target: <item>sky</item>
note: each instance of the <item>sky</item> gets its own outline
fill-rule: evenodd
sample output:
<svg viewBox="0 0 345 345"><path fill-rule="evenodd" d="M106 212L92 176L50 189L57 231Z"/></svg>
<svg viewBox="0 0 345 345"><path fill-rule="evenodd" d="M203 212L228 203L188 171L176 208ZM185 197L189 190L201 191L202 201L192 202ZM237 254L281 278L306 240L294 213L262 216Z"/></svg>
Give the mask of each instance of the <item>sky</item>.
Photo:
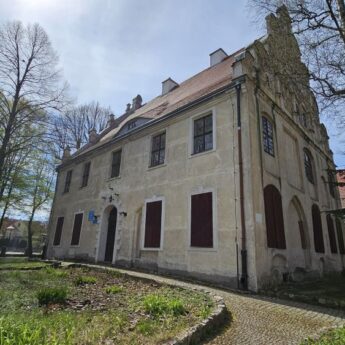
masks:
<svg viewBox="0 0 345 345"><path fill-rule="evenodd" d="M209 53L221 47L229 54L247 45L264 33L263 29L253 22L253 13L249 14L246 0L86 0L0 0L0 23L10 20L19 20L26 24L37 22L45 29L60 58L60 64L64 77L70 85L71 93L78 103L87 103L93 101L99 101L101 105L111 108L115 115L122 115L126 106L139 93L145 102L160 94L162 81L170 77L179 83L209 66ZM345 167L345 156L340 154L341 144L335 134L337 130L328 120L326 124L329 130L331 147L335 154L334 158L338 166Z"/></svg>

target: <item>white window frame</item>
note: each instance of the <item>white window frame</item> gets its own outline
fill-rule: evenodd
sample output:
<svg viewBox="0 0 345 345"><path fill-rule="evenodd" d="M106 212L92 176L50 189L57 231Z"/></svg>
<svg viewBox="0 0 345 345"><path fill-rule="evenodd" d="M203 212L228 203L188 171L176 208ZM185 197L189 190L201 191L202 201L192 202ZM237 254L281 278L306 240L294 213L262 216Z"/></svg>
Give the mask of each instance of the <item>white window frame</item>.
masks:
<svg viewBox="0 0 345 345"><path fill-rule="evenodd" d="M142 228L141 245L141 250L146 251L162 251L163 249L164 238L165 220L165 197L161 196L155 196L153 197L145 200L142 223L141 230ZM145 241L146 229L146 216L147 204L156 201L160 201L162 202L161 223L161 227L160 246L158 247L145 247L144 245Z"/></svg>
<svg viewBox="0 0 345 345"><path fill-rule="evenodd" d="M61 232L60 244L58 245L54 245L54 241L56 232L56 229L59 217L60 218L64 218L64 222L63 227L64 229L65 221L66 217L64 215L60 215L56 217L54 230L54 234L52 240L52 247L57 248L61 247L62 238L62 234Z"/></svg>
<svg viewBox="0 0 345 345"><path fill-rule="evenodd" d="M188 209L189 214L188 217L188 251L197 251L214 252L218 251L218 225L217 221L218 217L217 202L217 190L214 188L204 188L202 187L197 190L193 191L189 194ZM213 247L208 248L206 247L199 247L191 246L191 228L192 216L191 212L192 200L192 196L202 194L209 193L212 192L212 226L213 234L212 232L213 240Z"/></svg>
<svg viewBox="0 0 345 345"><path fill-rule="evenodd" d="M167 128L164 128L154 133L150 136L149 150L148 165L148 170L152 170L158 168L163 167L167 165L167 137L168 133ZM151 159L153 142L153 138L156 136L163 134L165 131L165 154L164 163L158 165L152 166L151 165Z"/></svg>
<svg viewBox="0 0 345 345"><path fill-rule="evenodd" d="M82 232L83 228L84 220L84 211L78 211L74 213L73 214L73 224L71 234L71 238L69 244L70 242L70 247L75 248L79 248L80 246ZM73 231L74 227L75 219L76 214L83 214L81 225L80 235L79 237L79 241L77 245L73 245L71 244L73 236Z"/></svg>
<svg viewBox="0 0 345 345"><path fill-rule="evenodd" d="M107 179L108 180L120 179L122 174L123 165L124 151L124 147L121 146L111 151L110 158L110 165L108 174ZM112 169L113 153L119 152L117 151L121 151L121 159L120 164L119 175L117 176L111 177Z"/></svg>
<svg viewBox="0 0 345 345"><path fill-rule="evenodd" d="M189 151L188 149L189 158L195 157L206 154L216 151L216 147L217 141L216 139L217 135L216 114L216 111L215 106L211 108L196 114L191 117L190 116L189 125ZM213 148L210 150L205 151L198 153L194 153L194 121L195 121L206 116L211 114L212 116L212 144Z"/></svg>

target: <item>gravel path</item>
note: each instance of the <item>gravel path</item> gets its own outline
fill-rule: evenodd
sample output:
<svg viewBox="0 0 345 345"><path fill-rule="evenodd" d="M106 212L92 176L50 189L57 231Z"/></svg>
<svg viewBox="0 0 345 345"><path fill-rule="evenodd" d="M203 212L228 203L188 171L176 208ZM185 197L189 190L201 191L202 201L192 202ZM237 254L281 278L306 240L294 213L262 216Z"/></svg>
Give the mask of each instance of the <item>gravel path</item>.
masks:
<svg viewBox="0 0 345 345"><path fill-rule="evenodd" d="M229 325L216 337L203 344L224 345L258 345L299 344L308 336L314 337L318 336L327 329L345 325L345 312L338 310L309 305L298 302L285 301L274 298L267 298L250 294L241 294L214 288L207 287L155 275L138 272L123 270L118 270L124 273L140 277L152 279L157 281L184 287L195 288L202 288L219 296L223 297L228 309L231 313L233 319Z"/></svg>

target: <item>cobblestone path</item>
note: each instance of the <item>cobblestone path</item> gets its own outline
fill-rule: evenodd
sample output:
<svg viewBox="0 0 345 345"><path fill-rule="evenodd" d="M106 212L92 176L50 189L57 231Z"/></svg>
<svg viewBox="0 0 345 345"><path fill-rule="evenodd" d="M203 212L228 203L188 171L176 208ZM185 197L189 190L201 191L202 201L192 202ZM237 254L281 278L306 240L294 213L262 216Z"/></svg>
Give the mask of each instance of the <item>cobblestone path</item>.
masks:
<svg viewBox="0 0 345 345"><path fill-rule="evenodd" d="M223 297L228 309L231 313L233 319L229 325L217 336L203 344L222 345L275 345L282 344L287 345L298 344L309 336L314 337L318 336L327 329L345 325L345 312L338 310L309 305L297 302L285 301L273 298L269 298L248 294L239 294L232 292L214 288L206 287L160 276L143 273L124 270L118 270L135 276L152 279L158 281L183 287L196 288L202 288L219 296Z"/></svg>

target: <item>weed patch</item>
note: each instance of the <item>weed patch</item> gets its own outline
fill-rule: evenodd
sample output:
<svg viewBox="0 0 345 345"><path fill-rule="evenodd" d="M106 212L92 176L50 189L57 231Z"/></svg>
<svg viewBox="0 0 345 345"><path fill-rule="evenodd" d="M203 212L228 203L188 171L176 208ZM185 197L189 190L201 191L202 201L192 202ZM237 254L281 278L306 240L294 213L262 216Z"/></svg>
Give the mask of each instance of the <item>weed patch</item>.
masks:
<svg viewBox="0 0 345 345"><path fill-rule="evenodd" d="M62 304L66 302L67 294L67 289L65 288L60 288L53 287L49 288L45 288L39 291L38 290L37 297L39 305L60 304Z"/></svg>
<svg viewBox="0 0 345 345"><path fill-rule="evenodd" d="M75 281L75 285L78 286L88 284L96 284L97 280L96 277L90 276L79 276Z"/></svg>
<svg viewBox="0 0 345 345"><path fill-rule="evenodd" d="M111 286L105 288L105 292L108 294L115 294L119 293L123 291L123 287L115 285Z"/></svg>

